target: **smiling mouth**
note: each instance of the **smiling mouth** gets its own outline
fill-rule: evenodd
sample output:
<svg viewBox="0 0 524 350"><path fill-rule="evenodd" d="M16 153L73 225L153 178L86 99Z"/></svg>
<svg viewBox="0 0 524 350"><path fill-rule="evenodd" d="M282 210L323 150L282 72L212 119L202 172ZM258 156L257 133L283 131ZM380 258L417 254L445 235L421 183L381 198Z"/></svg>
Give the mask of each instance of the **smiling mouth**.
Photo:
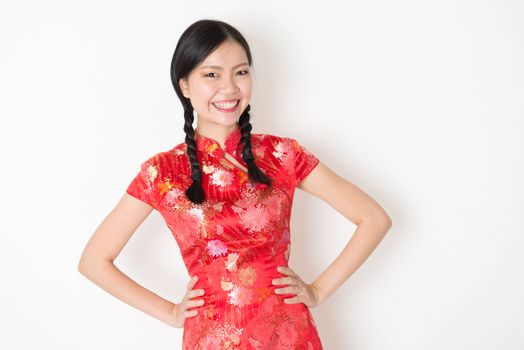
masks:
<svg viewBox="0 0 524 350"><path fill-rule="evenodd" d="M239 104L239 100L233 100L235 101L219 102L213 102L212 104L219 110L225 112L231 112L235 110L238 106Z"/></svg>

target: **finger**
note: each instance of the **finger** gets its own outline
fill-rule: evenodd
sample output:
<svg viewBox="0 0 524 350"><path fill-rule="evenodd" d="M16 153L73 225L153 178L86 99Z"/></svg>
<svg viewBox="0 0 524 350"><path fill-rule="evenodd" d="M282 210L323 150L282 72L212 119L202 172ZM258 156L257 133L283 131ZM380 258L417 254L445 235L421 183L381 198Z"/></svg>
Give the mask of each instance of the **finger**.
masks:
<svg viewBox="0 0 524 350"><path fill-rule="evenodd" d="M287 304L293 304L300 303L302 302L302 298L298 296L293 297L284 299L284 302Z"/></svg>
<svg viewBox="0 0 524 350"><path fill-rule="evenodd" d="M299 294L297 293L301 290L298 287L294 286L289 286L287 287L275 289L275 293L280 294Z"/></svg>
<svg viewBox="0 0 524 350"><path fill-rule="evenodd" d="M289 276L297 277L297 275L293 270L288 267L284 266L279 266L278 269L278 271L285 274Z"/></svg>
<svg viewBox="0 0 524 350"><path fill-rule="evenodd" d="M195 298L195 297L204 295L205 293L204 289L193 289L186 292L186 295L189 300L190 299Z"/></svg>
<svg viewBox="0 0 524 350"><path fill-rule="evenodd" d="M193 299L186 302L186 305L188 309L190 308L202 306L204 304L204 300L202 299Z"/></svg>
<svg viewBox="0 0 524 350"><path fill-rule="evenodd" d="M188 289L183 297L181 302L185 302L197 296L199 296L204 295L205 291L203 289ZM187 287L189 288L189 286Z"/></svg>
<svg viewBox="0 0 524 350"><path fill-rule="evenodd" d="M191 290L194 286L196 283L198 279L198 276L194 275L196 276L192 276L192 277L188 283L187 288L189 290Z"/></svg>
<svg viewBox="0 0 524 350"><path fill-rule="evenodd" d="M187 310L189 311L185 311L184 314L185 317L192 317L197 315L198 314L198 310Z"/></svg>
<svg viewBox="0 0 524 350"><path fill-rule="evenodd" d="M296 285L297 283L296 279L293 277L286 277L282 278L278 278L273 280L272 283L275 285L281 285L285 284L292 285Z"/></svg>

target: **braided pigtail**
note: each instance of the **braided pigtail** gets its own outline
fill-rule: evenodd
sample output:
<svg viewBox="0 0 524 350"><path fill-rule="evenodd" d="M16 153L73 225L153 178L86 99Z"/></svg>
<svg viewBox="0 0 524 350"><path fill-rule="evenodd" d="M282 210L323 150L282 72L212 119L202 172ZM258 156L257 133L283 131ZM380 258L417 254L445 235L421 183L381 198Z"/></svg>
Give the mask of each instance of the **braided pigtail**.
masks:
<svg viewBox="0 0 524 350"><path fill-rule="evenodd" d="M255 164L253 156L251 150L251 134L252 126L250 123L250 105L248 104L246 108L240 117L238 122L242 134L241 141L243 145L242 156L247 165L249 178L252 180L271 186L272 182L270 178Z"/></svg>
<svg viewBox="0 0 524 350"><path fill-rule="evenodd" d="M189 158L191 169L191 179L193 180L191 184L185 192L186 196L194 203L199 204L204 201L204 192L202 186L202 174L196 151L197 149L195 138L195 132L192 125L194 120L193 107L189 105L184 112L184 120L185 118L184 130L186 134L185 141L187 148L187 154Z"/></svg>

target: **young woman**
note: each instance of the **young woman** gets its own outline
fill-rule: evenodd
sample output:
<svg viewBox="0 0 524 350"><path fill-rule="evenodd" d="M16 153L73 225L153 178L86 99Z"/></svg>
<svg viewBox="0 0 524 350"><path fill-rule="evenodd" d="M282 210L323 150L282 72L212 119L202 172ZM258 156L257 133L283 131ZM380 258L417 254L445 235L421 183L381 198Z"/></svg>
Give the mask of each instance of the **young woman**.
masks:
<svg viewBox="0 0 524 350"><path fill-rule="evenodd" d="M199 20L184 31L175 49L171 67L171 77L174 88L184 108L185 141L144 161L120 201L99 226L84 249L79 265L79 271L99 286L128 304L174 327L184 328L182 349L323 349L310 309L324 302L368 257L391 227L391 220L379 204L350 182L337 175L295 139L276 135L251 133L250 106L252 87L252 59L249 47L243 36L232 25L216 20ZM307 283L288 266L290 247L290 215L295 188L304 190L326 202L358 226L353 236L341 253L313 283ZM175 238L190 276L186 293L179 303L168 301L139 285L116 268L113 262L136 229L154 209L158 210ZM193 125L195 110L198 117L195 131Z"/></svg>

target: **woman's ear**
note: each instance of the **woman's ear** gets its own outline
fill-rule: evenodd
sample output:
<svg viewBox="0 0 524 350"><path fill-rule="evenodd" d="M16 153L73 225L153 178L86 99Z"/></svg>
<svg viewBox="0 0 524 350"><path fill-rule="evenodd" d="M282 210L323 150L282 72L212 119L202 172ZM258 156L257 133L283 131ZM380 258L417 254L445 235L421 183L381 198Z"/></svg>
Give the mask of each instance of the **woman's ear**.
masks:
<svg viewBox="0 0 524 350"><path fill-rule="evenodd" d="M182 78L180 79L179 80L179 85L184 96L184 97L189 98L189 92L188 85L186 79Z"/></svg>

